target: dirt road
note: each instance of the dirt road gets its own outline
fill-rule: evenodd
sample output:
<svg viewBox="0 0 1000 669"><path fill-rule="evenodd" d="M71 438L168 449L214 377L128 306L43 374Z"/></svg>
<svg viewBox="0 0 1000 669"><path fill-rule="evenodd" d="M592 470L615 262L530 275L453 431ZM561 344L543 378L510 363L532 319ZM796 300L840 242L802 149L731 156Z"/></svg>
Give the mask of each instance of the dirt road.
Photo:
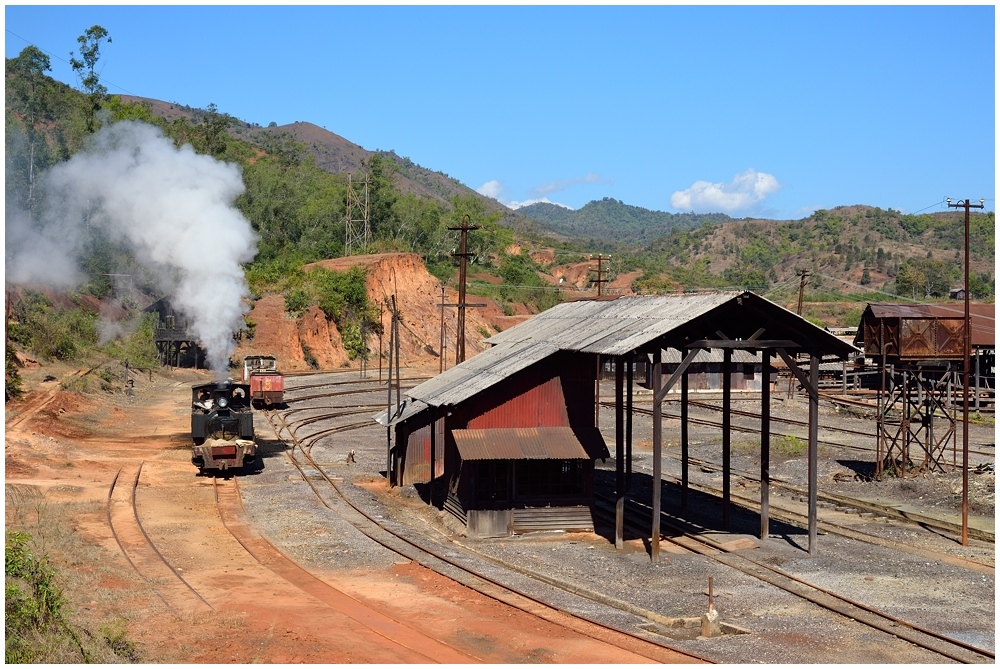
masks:
<svg viewBox="0 0 1000 669"><path fill-rule="evenodd" d="M107 622L123 619L145 662L248 663L478 663L568 662L635 663L653 660L551 624L488 598L404 559L383 560L374 567L306 572L259 535L233 499L218 498L215 479L197 475L188 453L190 384L207 380L201 373L180 370L137 385L135 396L60 390L60 382L26 378L32 391L21 401L7 406L6 460L6 527L28 530L52 557L74 611L74 622L94 633ZM76 369L57 370L63 380L80 377ZM160 560L143 541L144 534L163 556ZM690 656L677 654L677 661L691 661Z"/></svg>

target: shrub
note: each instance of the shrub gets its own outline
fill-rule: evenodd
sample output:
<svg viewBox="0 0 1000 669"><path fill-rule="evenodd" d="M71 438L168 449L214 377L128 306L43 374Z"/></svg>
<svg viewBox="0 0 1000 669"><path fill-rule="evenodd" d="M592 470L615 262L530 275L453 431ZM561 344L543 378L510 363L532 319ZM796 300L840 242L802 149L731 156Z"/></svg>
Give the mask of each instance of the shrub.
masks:
<svg viewBox="0 0 1000 669"><path fill-rule="evenodd" d="M41 661L45 659L38 636L51 634L60 635L59 629L64 626L63 609L65 602L62 591L55 582L55 572L46 559L36 557L29 548L30 534L18 531L6 531L5 540L5 662L9 664Z"/></svg>

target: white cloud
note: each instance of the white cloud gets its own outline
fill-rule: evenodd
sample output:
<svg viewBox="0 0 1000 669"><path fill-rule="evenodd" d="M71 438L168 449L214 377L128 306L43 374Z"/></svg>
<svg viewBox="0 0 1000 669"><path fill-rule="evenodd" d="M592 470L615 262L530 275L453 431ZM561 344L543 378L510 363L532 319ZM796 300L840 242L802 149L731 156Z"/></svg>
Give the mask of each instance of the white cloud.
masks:
<svg viewBox="0 0 1000 669"><path fill-rule="evenodd" d="M546 182L532 189L533 194L543 196L548 194L565 190L573 186L581 184L614 184L614 179L606 179L595 173L589 173L582 177L574 177L566 179Z"/></svg>
<svg viewBox="0 0 1000 669"><path fill-rule="evenodd" d="M497 180L492 180L485 183L476 190L479 193L487 197L499 200L503 190L502 184Z"/></svg>
<svg viewBox="0 0 1000 669"><path fill-rule="evenodd" d="M497 180L492 180L485 183L475 190L480 194L494 199L511 209L516 209L536 203L548 203L568 209L572 210L572 207L559 203L550 201L548 198L542 197L519 201L506 200L502 196L505 190L501 182ZM539 191L536 187L535 192Z"/></svg>
<svg viewBox="0 0 1000 669"><path fill-rule="evenodd" d="M671 206L678 210L702 213L718 212L731 213L747 210L779 190L781 186L774 176L751 168L736 175L731 183L711 183L707 181L697 181L688 189L674 192L670 199Z"/></svg>

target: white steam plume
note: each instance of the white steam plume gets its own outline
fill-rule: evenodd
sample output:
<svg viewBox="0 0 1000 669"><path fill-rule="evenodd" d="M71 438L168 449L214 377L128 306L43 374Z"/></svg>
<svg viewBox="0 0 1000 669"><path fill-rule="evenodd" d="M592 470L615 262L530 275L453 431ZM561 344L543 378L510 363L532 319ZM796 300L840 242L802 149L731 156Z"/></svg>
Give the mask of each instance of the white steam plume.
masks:
<svg viewBox="0 0 1000 669"><path fill-rule="evenodd" d="M77 230L66 241L74 246L84 225L95 225L130 244L138 260L153 272L172 305L189 319L191 331L206 351L209 365L221 378L227 373L229 357L235 347L231 334L242 326L243 298L248 293L241 265L256 255L256 239L250 224L232 204L244 189L239 167L197 153L187 144L178 149L155 126L131 121L104 126L86 149L48 171L44 184L50 214L46 218L58 217L59 226L48 219L42 229Z"/></svg>

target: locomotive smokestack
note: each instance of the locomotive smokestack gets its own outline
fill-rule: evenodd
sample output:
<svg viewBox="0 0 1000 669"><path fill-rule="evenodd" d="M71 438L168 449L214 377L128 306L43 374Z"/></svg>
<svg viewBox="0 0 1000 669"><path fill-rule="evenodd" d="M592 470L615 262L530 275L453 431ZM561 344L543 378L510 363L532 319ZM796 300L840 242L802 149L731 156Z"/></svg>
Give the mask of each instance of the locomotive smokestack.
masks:
<svg viewBox="0 0 1000 669"><path fill-rule="evenodd" d="M232 333L242 327L243 299L248 293L242 266L256 255L256 237L247 219L234 207L234 201L244 190L240 168L194 152L189 144L178 148L153 125L130 121L107 125L89 139L89 144L71 159L52 168L44 180L47 213L36 229L36 238L68 250L66 257L76 256L88 227L102 228L110 238L127 243L143 266L155 274L159 288L189 320L190 328L207 353L208 363L221 381L228 375L228 362L234 348ZM41 265L42 272L52 268Z"/></svg>

